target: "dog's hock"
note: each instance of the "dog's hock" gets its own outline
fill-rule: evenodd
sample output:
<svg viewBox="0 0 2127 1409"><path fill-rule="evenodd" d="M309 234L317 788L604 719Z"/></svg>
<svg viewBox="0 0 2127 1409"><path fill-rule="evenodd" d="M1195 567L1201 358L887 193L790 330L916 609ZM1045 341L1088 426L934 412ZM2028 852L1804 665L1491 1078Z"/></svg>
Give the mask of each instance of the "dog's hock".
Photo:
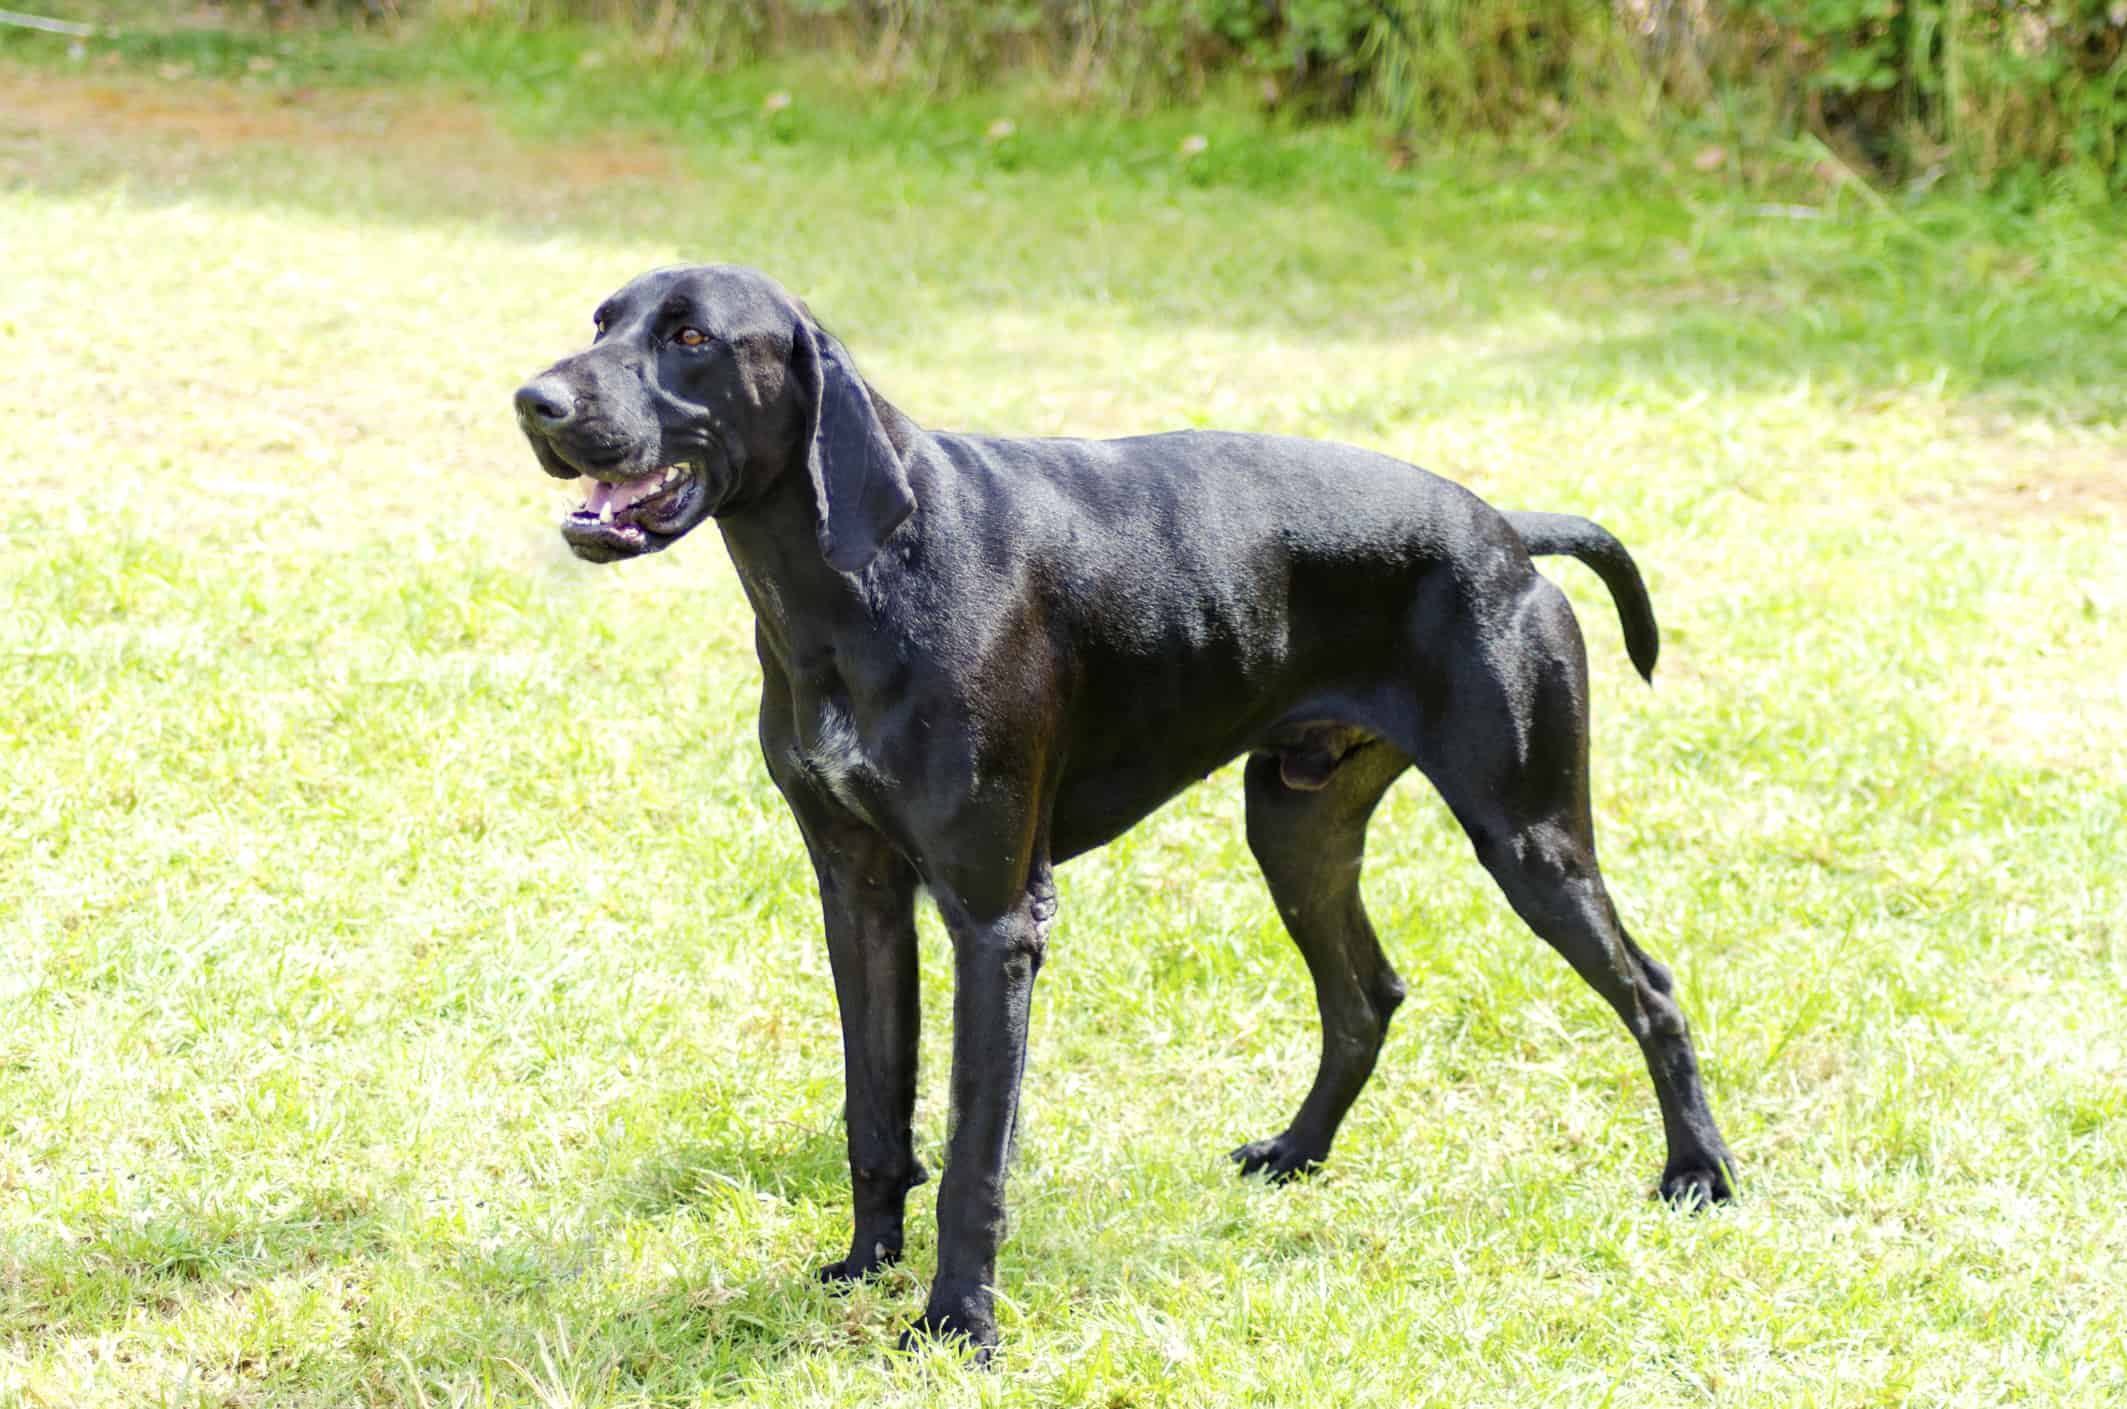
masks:
<svg viewBox="0 0 2127 1409"><path fill-rule="evenodd" d="M906 471L864 384L837 340L808 320L801 320L794 336L795 363L808 397L807 470L816 500L819 548L827 562L839 572L861 572L915 506Z"/></svg>

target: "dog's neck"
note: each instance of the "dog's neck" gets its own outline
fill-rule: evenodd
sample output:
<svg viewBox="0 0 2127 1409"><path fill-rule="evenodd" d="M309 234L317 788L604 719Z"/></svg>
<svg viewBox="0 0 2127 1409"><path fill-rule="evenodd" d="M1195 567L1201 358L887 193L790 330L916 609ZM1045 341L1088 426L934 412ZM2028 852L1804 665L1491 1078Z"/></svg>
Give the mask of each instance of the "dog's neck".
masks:
<svg viewBox="0 0 2127 1409"><path fill-rule="evenodd" d="M729 554L769 646L795 681L835 671L844 644L864 638L874 625L872 596L865 584L866 573L845 574L830 566L820 552L820 510L797 450L765 494L717 520ZM867 386L890 442L905 461L922 454L928 433ZM896 533L917 532L921 507Z"/></svg>

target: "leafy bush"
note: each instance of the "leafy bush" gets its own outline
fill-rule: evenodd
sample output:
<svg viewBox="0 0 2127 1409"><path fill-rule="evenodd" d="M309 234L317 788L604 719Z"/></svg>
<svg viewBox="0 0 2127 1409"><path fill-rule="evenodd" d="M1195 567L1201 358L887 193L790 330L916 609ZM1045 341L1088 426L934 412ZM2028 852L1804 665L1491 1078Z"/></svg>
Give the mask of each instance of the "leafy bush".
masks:
<svg viewBox="0 0 2127 1409"><path fill-rule="evenodd" d="M837 48L858 55L883 82L961 90L1010 71L1041 71L1084 97L1144 105L1197 96L1220 79L1248 80L1267 104L1332 117L1371 105L1407 135L1564 124L1592 111L1657 102L1686 115L1715 98L1730 112L1754 101L1788 129L1811 131L1887 178L1928 177L1954 166L1984 181L2042 171L2073 172L2103 192L2127 190L2127 0L959 0L256 0L264 11L394 19L422 14L520 24L589 23L626 26L659 52L720 66L795 48Z"/></svg>
<svg viewBox="0 0 2127 1409"><path fill-rule="evenodd" d="M1809 124L1846 143L1878 167L1895 170L1960 158L1981 174L1996 174L2022 165L2081 166L2102 174L2116 190L2123 179L2122 138L2127 135L2127 91L2123 91L2123 41L2127 41L2127 4L2116 0L1729 0L1738 32L1755 25L1758 34L1735 49L1778 52L1780 61L1772 69L1797 97Z"/></svg>

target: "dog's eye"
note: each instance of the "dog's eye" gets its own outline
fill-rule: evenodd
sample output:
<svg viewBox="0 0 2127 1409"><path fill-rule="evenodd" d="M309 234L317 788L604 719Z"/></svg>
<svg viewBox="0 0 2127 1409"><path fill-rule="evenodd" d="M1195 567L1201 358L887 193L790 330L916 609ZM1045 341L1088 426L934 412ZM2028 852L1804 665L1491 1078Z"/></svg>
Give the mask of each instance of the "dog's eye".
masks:
<svg viewBox="0 0 2127 1409"><path fill-rule="evenodd" d="M690 348L698 347L707 341L706 335L698 329L691 327L684 327L675 335L675 339L680 345Z"/></svg>

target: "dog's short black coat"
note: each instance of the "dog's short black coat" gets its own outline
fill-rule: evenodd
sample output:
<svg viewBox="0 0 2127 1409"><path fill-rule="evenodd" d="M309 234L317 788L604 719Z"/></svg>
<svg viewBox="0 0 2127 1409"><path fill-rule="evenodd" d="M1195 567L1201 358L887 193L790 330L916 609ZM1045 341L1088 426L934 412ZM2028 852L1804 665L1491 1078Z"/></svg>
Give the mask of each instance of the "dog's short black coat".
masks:
<svg viewBox="0 0 2127 1409"><path fill-rule="evenodd" d="M713 516L757 617L761 747L816 866L844 1039L854 1238L826 1279L862 1278L901 1253L905 1194L927 1177L910 1144L919 1017L914 904L919 885L933 894L955 947L953 1118L938 1211L938 1272L919 1330L994 1343L992 1292L1031 993L1057 903L1051 868L1120 834L1179 791L1244 753L1247 839L1316 985L1324 1041L1317 1077L1288 1128L1233 1153L1243 1170L1282 1179L1318 1165L1370 1071L1404 987L1375 941L1358 889L1366 821L1391 782L1414 766L1439 790L1515 910L1611 1004L1644 1050L1669 1146L1661 1192L1684 1203L1730 1197L1730 1159L1708 1108L1669 974L1624 932L1596 867L1587 775L1587 686L1583 643L1566 598L1533 568L1531 553L1574 553L1600 572L1617 601L1634 664L1651 673L1657 631L1636 567L1614 537L1579 517L1499 513L1459 486L1377 453L1277 436L1189 432L1107 441L999 438L927 432L876 395L804 306L759 272L709 266L654 272L618 291L596 313L596 340L519 390L518 416L547 472L594 481L562 532L579 555L598 562L658 550Z"/></svg>

